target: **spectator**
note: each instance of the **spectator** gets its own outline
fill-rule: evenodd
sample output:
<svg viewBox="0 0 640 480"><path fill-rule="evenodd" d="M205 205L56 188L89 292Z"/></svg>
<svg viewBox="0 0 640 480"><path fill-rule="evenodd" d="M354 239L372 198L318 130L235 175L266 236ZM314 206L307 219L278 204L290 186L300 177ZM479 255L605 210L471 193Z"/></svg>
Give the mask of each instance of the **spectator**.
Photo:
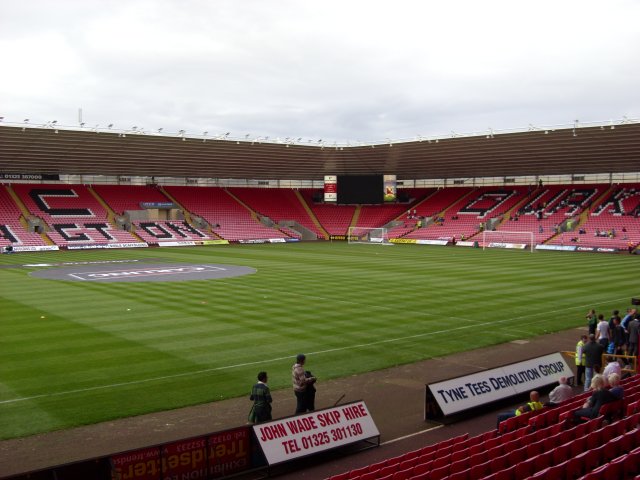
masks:
<svg viewBox="0 0 640 480"><path fill-rule="evenodd" d="M628 348L627 355L632 356L638 356L638 337L640 330L640 321L638 317L638 313L636 312L633 319L629 322L628 327Z"/></svg>
<svg viewBox="0 0 640 480"><path fill-rule="evenodd" d="M596 334L597 317L594 309L590 309L586 317L589 331L589 335Z"/></svg>
<svg viewBox="0 0 640 480"><path fill-rule="evenodd" d="M306 357L303 353L296 356L296 362L292 368L292 379L293 387L297 402L295 414L304 413L308 411L312 411L314 406L310 401L309 395L310 391L309 386L313 386L316 381L316 377L305 375L304 365L306 361ZM313 391L315 399L315 386Z"/></svg>
<svg viewBox="0 0 640 480"><path fill-rule="evenodd" d="M596 338L602 346L606 349L609 343L609 325L602 314L598 314L598 319L599 321L596 327Z"/></svg>
<svg viewBox="0 0 640 480"><path fill-rule="evenodd" d="M613 344L613 353L617 355L624 355L624 347L626 343L626 331L622 328L620 319L619 317L614 319L613 324L613 328L611 331L611 340Z"/></svg>
<svg viewBox="0 0 640 480"><path fill-rule="evenodd" d="M616 373L612 373L607 379L609 386L611 387L609 391L615 398L619 400L624 397L624 391L623 387L619 385L620 379L620 375Z"/></svg>
<svg viewBox="0 0 640 480"><path fill-rule="evenodd" d="M552 390L549 394L549 401L544 405L547 406L553 407L567 400L573 396L573 390L567 383L567 377L561 377L559 380L559 385Z"/></svg>
<svg viewBox="0 0 640 480"><path fill-rule="evenodd" d="M579 386L583 385L584 381L585 369L585 357L583 351L583 349L586 344L588 340L588 336L583 334L576 345L575 363L577 368L576 379L576 385Z"/></svg>
<svg viewBox="0 0 640 480"><path fill-rule="evenodd" d="M610 330L612 330L614 326L614 321L617 317L618 320L622 320L621 319L619 315L619 310L613 310L612 315L609 320L609 326Z"/></svg>
<svg viewBox="0 0 640 480"><path fill-rule="evenodd" d="M608 390L604 388L605 384L604 379L601 375L595 375L592 380L591 385L591 390L594 392L584 405L582 409L577 410L573 412L573 419L576 423L580 421L583 416L591 419L596 418L599 414L600 408L605 404L616 400L616 397Z"/></svg>
<svg viewBox="0 0 640 480"><path fill-rule="evenodd" d="M602 374L605 380L605 384L608 385L608 380L609 376L615 373L619 376L621 375L621 367L617 359L611 356L607 356L607 363Z"/></svg>
<svg viewBox="0 0 640 480"><path fill-rule="evenodd" d="M589 335L589 342L584 346L583 351L585 358L585 378L584 391L588 391L595 371L600 369L602 356L604 352L604 348L595 339L595 335Z"/></svg>
<svg viewBox="0 0 640 480"><path fill-rule="evenodd" d="M263 371L257 375L258 381L253 387L251 392L250 399L254 403L249 414L249 423L255 424L271 420L272 418L271 412L272 410L271 404L272 398L270 394L270 390L267 384L267 373Z"/></svg>
<svg viewBox="0 0 640 480"><path fill-rule="evenodd" d="M499 428L499 424L503 421L513 417L518 416L525 413L542 409L544 406L540 401L539 393L536 391L530 391L530 401L526 404L519 407L511 412L505 412L498 414L497 421L497 428Z"/></svg>
<svg viewBox="0 0 640 480"><path fill-rule="evenodd" d="M628 323L633 319L635 312L636 314L636 309L630 308L627 309L627 314L623 317L621 323L621 327L625 330L625 334L629 333L628 332Z"/></svg>

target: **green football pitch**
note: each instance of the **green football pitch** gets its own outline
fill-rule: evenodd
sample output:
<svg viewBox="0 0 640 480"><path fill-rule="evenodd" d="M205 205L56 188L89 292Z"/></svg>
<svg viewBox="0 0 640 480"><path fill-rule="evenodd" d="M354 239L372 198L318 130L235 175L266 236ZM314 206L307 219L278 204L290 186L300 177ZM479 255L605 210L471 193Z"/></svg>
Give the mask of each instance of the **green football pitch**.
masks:
<svg viewBox="0 0 640 480"><path fill-rule="evenodd" d="M583 325L588 307L609 315L612 309L626 309L632 296L637 296L637 256L574 254L414 246L348 245L344 243L297 244L144 249L1 255L0 262L0 437L4 439L144 413L246 395L260 370L268 370L271 389L290 388L290 369L295 353L306 352L314 374L323 379L340 377ZM153 262L241 265L257 269L255 274L231 278L183 282L129 283L73 282L34 278L29 272L47 267L24 267L36 263L90 262L129 259Z"/></svg>

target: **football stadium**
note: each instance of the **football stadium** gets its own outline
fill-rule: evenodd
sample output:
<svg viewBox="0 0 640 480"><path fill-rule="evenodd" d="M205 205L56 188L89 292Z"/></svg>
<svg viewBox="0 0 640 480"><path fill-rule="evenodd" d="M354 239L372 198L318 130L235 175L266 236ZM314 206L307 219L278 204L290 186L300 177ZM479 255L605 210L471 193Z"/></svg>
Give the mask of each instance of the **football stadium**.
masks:
<svg viewBox="0 0 640 480"><path fill-rule="evenodd" d="M575 360L566 354L587 330L586 311L609 312L632 308L640 234L639 123L606 125L340 148L100 131L44 125L0 126L0 157L14 159L3 176L2 205L3 394L0 401L3 462L6 478L175 478L214 478L286 464L296 475L315 462L333 471L308 473L312 478L551 478L587 474L603 464L618 472L637 469L638 418L634 374L624 379L627 393L610 421L601 416L574 426L566 418L588 395L493 426L496 409L519 399L518 380L493 380L500 395L449 411L449 400L469 398L463 390L430 388L466 374L477 375L518 362L547 358L539 390L547 392L560 375L574 377ZM275 426L263 427L267 439L281 434L276 422L295 419L290 368L301 351L319 382L314 414L346 420L350 404L371 419L350 441L324 446L314 437L289 440L283 458L260 451L257 433L247 426L248 394L258 371L268 371ZM246 449L242 460L205 455L210 442L222 442L224 437ZM604 451L595 465L570 460L596 434ZM465 424L486 402L490 425ZM380 446L362 456L346 455L355 442ZM637 366L624 347L621 357L628 376ZM189 452L189 462L172 461L172 452ZM108 441L83 440L83 434L102 436ZM540 447L535 456L526 447L535 440ZM160 428L152 418L172 419ZM73 441L91 446L87 455ZM350 468L356 458L370 463Z"/></svg>
<svg viewBox="0 0 640 480"><path fill-rule="evenodd" d="M640 291L637 278L640 253L640 29L640 1L443 2L202 0L70 1L33 0L0 3L0 394L0 480L261 480L640 480Z"/></svg>

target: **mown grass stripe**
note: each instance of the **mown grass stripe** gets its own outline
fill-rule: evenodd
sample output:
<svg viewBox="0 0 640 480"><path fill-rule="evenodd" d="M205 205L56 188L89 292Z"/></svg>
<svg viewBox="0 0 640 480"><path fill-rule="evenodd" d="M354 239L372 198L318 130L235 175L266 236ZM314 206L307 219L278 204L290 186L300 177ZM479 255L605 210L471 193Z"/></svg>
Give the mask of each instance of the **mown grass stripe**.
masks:
<svg viewBox="0 0 640 480"><path fill-rule="evenodd" d="M258 369L269 368L271 388L289 388L291 357L301 350L312 355L310 368L323 379L358 373L584 324L584 310L593 306L609 314L609 310L626 306L634 291L635 257L620 256L572 255L402 246L384 248L366 245L316 244L242 246L14 255L0 258L5 265L131 259L186 263L233 264L255 267L257 274L224 280L148 284L111 284L58 282L29 277L27 268L0 268L0 305L2 309L0 347L0 434L5 438L245 394ZM431 334L438 342L425 341Z"/></svg>

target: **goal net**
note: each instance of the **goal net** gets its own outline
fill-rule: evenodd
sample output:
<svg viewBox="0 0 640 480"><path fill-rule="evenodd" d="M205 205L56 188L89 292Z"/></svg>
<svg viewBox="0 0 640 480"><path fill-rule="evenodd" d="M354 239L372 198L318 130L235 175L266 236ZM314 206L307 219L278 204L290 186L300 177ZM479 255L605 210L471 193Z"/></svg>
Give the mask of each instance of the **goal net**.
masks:
<svg viewBox="0 0 640 480"><path fill-rule="evenodd" d="M393 245L389 241L387 229L383 228L353 227L349 227L347 239L350 244L356 243Z"/></svg>
<svg viewBox="0 0 640 480"><path fill-rule="evenodd" d="M482 235L482 246L483 250L487 248L502 248L528 250L534 253L535 245L535 236L533 232L522 232L500 231L484 231Z"/></svg>

